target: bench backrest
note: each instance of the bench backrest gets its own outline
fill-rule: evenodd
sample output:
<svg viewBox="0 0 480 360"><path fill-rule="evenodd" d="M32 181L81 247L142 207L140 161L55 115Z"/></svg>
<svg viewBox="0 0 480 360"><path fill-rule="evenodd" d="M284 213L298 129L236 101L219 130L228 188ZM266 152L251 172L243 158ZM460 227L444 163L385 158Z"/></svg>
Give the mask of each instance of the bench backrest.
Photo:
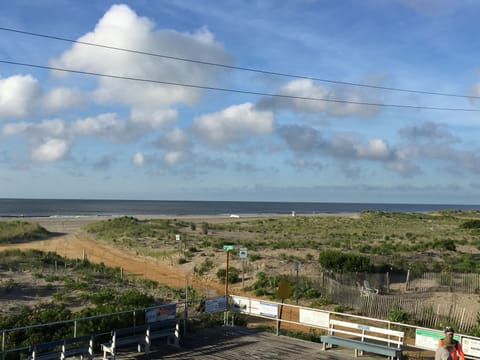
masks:
<svg viewBox="0 0 480 360"><path fill-rule="evenodd" d="M57 340L59 341L54 341L50 342L37 344L30 346L30 350L32 354L31 358L34 359L40 355L45 352L53 352L57 351L59 353L61 352L61 348L64 342L64 340Z"/></svg>
<svg viewBox="0 0 480 360"><path fill-rule="evenodd" d="M112 337L119 337L130 336L132 335L145 333L145 332L148 327L147 323L143 325L140 325L132 327L116 329L112 331Z"/></svg>
<svg viewBox="0 0 480 360"><path fill-rule="evenodd" d="M172 329L172 330L176 328L178 321L174 319L170 320L166 320L158 321L150 323L147 324L150 331L154 331L166 329Z"/></svg>
<svg viewBox="0 0 480 360"><path fill-rule="evenodd" d="M72 344L85 343L93 343L93 339L94 339L93 335L83 335L85 336L81 336L73 338L68 338L64 340L64 345L67 346Z"/></svg>
<svg viewBox="0 0 480 360"><path fill-rule="evenodd" d="M359 337L363 341L366 339L383 342L390 344L394 344L400 347L403 345L404 337L404 332L388 329L371 326L367 325L336 320L330 320L329 325L329 333L331 334L338 333L350 336Z"/></svg>

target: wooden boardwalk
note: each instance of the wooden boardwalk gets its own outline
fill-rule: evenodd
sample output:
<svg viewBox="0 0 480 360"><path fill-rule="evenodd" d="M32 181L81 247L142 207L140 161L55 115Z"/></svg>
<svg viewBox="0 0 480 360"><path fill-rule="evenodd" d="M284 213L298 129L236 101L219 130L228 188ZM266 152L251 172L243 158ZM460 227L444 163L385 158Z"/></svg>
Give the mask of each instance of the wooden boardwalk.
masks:
<svg viewBox="0 0 480 360"><path fill-rule="evenodd" d="M303 359L314 360L318 359L327 360L354 360L352 349L345 350L321 351L321 344L273 334L243 327L213 327L182 337L180 349L161 343L153 344L151 353L147 355L142 353L122 352L116 359L153 359L218 360L258 360L262 359L273 360L290 360ZM363 356L361 360L386 359L386 357Z"/></svg>

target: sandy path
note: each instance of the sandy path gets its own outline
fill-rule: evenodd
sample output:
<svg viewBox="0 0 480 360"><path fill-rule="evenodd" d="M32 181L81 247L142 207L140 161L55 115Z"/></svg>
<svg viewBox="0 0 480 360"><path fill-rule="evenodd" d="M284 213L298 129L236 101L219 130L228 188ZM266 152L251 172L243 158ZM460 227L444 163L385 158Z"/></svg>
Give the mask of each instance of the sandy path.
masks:
<svg viewBox="0 0 480 360"><path fill-rule="evenodd" d="M103 263L109 267L121 267L125 272L134 274L138 276L157 281L161 284L179 288L185 287L187 274L172 266L150 258L140 257L133 252L128 250L116 248L105 243L93 239L82 234L68 234L68 235L56 237L51 239L18 244L0 245L0 251L13 248L22 249L35 249L43 251L50 251L55 252L62 256L73 259L82 259L85 255L89 261L96 263ZM188 284L202 293L210 295L222 295L224 292L224 286L218 283L202 281L192 274L188 274Z"/></svg>

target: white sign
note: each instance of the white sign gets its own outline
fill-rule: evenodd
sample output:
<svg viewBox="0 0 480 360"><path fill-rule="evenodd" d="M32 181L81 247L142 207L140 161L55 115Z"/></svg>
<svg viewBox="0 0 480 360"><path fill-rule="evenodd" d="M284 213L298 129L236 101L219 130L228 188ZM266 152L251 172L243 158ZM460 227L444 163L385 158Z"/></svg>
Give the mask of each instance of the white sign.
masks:
<svg viewBox="0 0 480 360"><path fill-rule="evenodd" d="M176 241L180 241L180 234L177 234L175 235Z"/></svg>
<svg viewBox="0 0 480 360"><path fill-rule="evenodd" d="M259 304L260 315L276 318L278 317L278 308L277 304L263 301L260 301Z"/></svg>
<svg viewBox="0 0 480 360"><path fill-rule="evenodd" d="M147 324L148 323L155 322L159 321L175 319L176 317L176 304L168 304L150 308L147 309L145 315Z"/></svg>
<svg viewBox="0 0 480 360"><path fill-rule="evenodd" d="M434 330L424 329L416 329L415 344L417 347L428 350L436 350L438 347L439 339L443 339L445 335L443 332ZM454 340L460 341L460 337L458 335L454 335Z"/></svg>
<svg viewBox="0 0 480 360"><path fill-rule="evenodd" d="M300 308L299 319L300 323L312 325L320 327L328 328L329 326L329 319L330 317L328 312L324 312L304 309Z"/></svg>
<svg viewBox="0 0 480 360"><path fill-rule="evenodd" d="M469 355L473 357L480 357L480 340L466 337L462 337L462 347L465 355Z"/></svg>
<svg viewBox="0 0 480 360"><path fill-rule="evenodd" d="M240 297L236 296L232 296L232 300L233 304L232 305L232 311L248 314L250 314L250 299L248 298Z"/></svg>
<svg viewBox="0 0 480 360"><path fill-rule="evenodd" d="M247 259L247 248L240 248L239 253L239 258L242 259Z"/></svg>
<svg viewBox="0 0 480 360"><path fill-rule="evenodd" d="M211 299L207 299L205 302L205 312L208 313L225 311L226 309L227 302L226 301L226 296L221 296L223 297L219 297Z"/></svg>
<svg viewBox="0 0 480 360"><path fill-rule="evenodd" d="M232 306L232 310L238 312L251 315L258 315L276 318L278 317L278 307L276 303L272 303L264 301L255 300L243 297L233 296L232 298L233 302Z"/></svg>

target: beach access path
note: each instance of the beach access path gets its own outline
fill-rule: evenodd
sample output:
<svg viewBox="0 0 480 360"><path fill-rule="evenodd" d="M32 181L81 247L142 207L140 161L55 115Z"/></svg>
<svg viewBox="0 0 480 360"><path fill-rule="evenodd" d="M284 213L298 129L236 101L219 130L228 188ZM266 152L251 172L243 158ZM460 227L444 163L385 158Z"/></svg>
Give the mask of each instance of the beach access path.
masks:
<svg viewBox="0 0 480 360"><path fill-rule="evenodd" d="M33 241L11 244L0 244L0 251L8 249L34 249L46 252L50 251L71 259L81 259L85 258L94 263L102 263L109 267L118 267L127 273L144 278L156 281L163 285L179 288L184 288L188 275L188 284L203 293L224 295L224 285L214 281L207 281L195 276L191 273L184 273L177 267L161 260L140 256L131 250L114 246L105 242L96 240L82 232L82 227L92 222L104 220L103 218L95 217L81 217L79 218L22 218L22 220L36 223L57 235L45 240ZM3 221L13 220L2 218Z"/></svg>

